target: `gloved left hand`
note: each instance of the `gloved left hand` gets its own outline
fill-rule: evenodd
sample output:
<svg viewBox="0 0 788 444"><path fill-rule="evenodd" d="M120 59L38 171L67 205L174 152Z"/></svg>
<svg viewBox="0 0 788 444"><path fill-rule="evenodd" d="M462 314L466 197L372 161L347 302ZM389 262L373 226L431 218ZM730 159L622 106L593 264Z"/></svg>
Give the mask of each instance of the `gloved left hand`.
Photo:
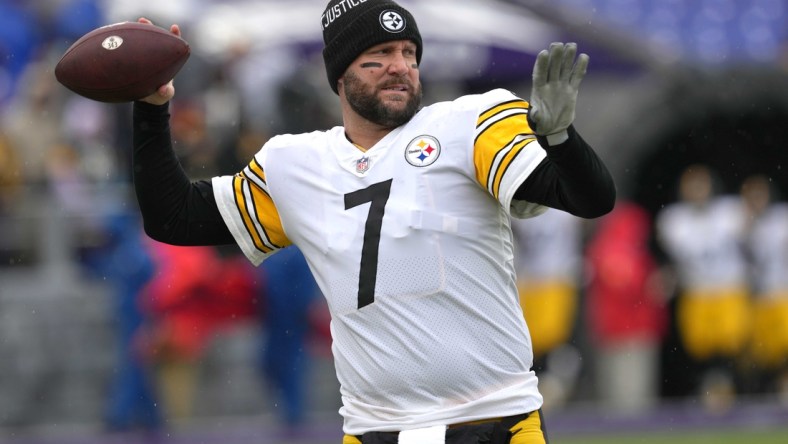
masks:
<svg viewBox="0 0 788 444"><path fill-rule="evenodd" d="M564 132L574 120L576 104L579 86L586 72L589 61L588 55L580 54L575 62L577 47L575 43L552 43L548 50L541 51L537 56L533 72L533 80L528 119L529 123L536 134L546 136L559 134Z"/></svg>

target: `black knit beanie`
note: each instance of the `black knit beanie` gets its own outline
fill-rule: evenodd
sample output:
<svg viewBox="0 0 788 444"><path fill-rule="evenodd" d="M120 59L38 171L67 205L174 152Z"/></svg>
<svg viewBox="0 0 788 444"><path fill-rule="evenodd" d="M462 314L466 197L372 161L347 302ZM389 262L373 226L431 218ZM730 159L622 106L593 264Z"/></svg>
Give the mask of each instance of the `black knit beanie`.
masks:
<svg viewBox="0 0 788 444"><path fill-rule="evenodd" d="M391 0L331 0L323 13L322 22L324 45L323 56L330 85L334 92L338 93L337 82L351 63L365 50L378 44L394 40L412 40L417 46L417 62L420 62L422 54L422 40L415 19L407 10Z"/></svg>

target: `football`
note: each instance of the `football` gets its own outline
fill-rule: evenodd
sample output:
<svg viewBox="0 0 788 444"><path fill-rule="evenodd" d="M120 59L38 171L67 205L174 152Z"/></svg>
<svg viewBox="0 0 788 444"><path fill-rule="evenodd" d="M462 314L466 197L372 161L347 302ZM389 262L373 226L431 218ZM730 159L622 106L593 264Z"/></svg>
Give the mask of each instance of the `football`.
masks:
<svg viewBox="0 0 788 444"><path fill-rule="evenodd" d="M84 35L69 47L55 66L55 78L63 85L77 94L96 101L114 103L132 101L146 97L156 91L162 85L173 79L189 58L190 46L185 40L167 30L153 25L134 22L123 22L97 28Z"/></svg>

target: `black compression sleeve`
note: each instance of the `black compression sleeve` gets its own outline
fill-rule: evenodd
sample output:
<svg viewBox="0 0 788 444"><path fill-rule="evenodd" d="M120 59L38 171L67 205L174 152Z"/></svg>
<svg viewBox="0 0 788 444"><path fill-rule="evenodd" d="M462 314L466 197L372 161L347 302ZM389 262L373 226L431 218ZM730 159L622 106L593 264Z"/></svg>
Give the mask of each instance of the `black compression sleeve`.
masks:
<svg viewBox="0 0 788 444"><path fill-rule="evenodd" d="M143 102L135 102L133 110L133 183L144 222L145 232L152 238L158 241L175 245L218 245L234 243L234 239L222 218L214 197L211 183L207 181L190 182L173 150L170 132L168 105L157 106Z"/></svg>
<svg viewBox="0 0 788 444"><path fill-rule="evenodd" d="M593 150L580 136L571 125L568 130L569 138L560 145L548 146L546 139L538 136L538 141L546 150L547 156L516 191L514 198L544 205L566 211L574 215L585 218L593 218L601 216L611 211L615 203L616 195L615 185L607 168Z"/></svg>

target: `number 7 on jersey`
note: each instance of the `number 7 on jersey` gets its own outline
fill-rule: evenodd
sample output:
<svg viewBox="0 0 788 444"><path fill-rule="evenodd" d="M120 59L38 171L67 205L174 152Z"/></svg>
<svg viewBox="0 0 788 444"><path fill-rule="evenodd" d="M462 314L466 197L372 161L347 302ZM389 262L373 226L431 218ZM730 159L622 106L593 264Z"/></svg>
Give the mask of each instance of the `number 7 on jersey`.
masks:
<svg viewBox="0 0 788 444"><path fill-rule="evenodd" d="M366 203L371 203L366 221L360 263L358 297L358 310L374 302L374 296L378 263L379 247L382 223L386 204L389 198L393 178L344 195L345 211Z"/></svg>

